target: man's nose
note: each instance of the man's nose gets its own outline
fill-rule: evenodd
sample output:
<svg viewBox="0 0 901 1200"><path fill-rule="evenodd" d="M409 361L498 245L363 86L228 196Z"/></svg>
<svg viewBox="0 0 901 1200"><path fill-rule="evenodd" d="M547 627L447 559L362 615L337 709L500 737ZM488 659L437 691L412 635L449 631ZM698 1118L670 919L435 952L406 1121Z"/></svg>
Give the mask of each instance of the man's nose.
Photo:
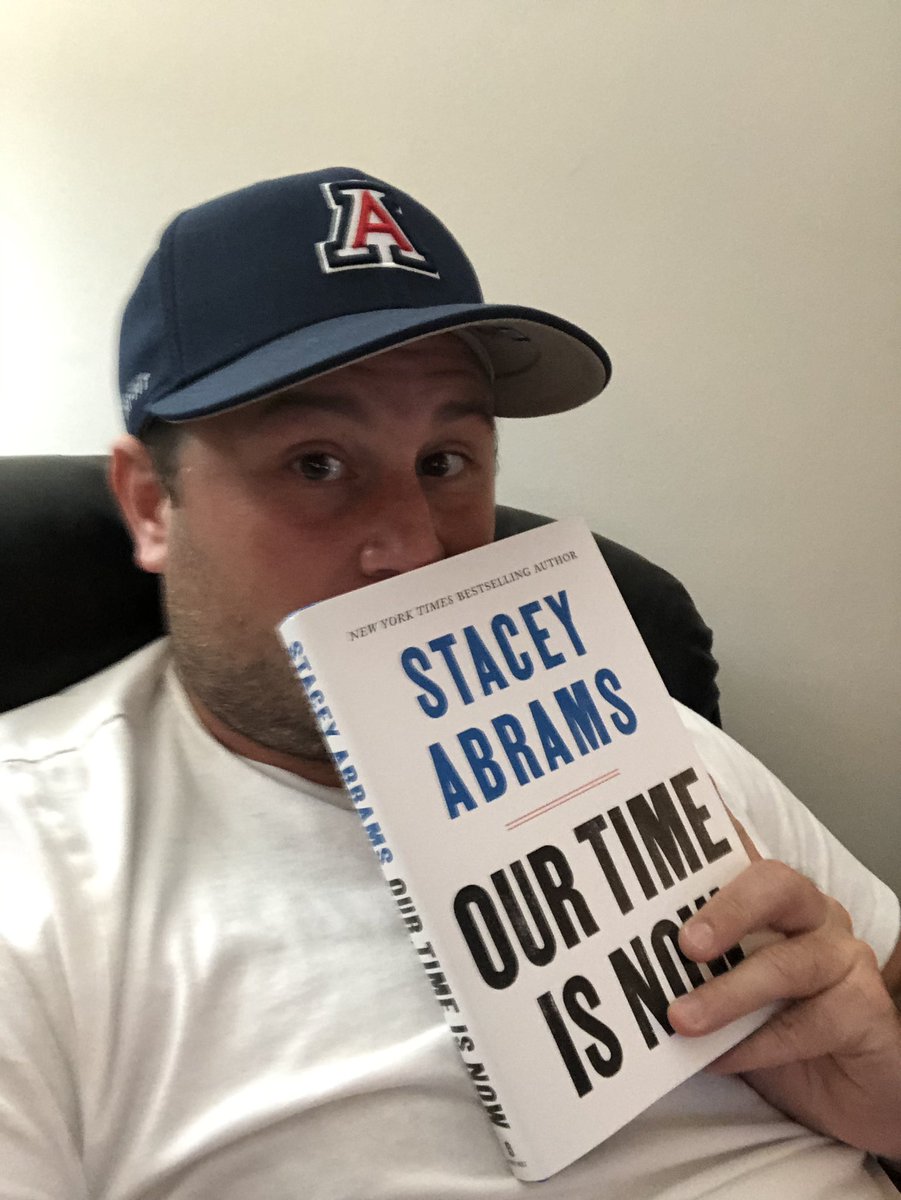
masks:
<svg viewBox="0 0 901 1200"><path fill-rule="evenodd" d="M446 553L436 525L436 515L423 486L423 478L417 475L403 480L393 477L384 481L368 498L365 532L360 551L360 569L367 578L375 580L406 572L443 558Z"/></svg>

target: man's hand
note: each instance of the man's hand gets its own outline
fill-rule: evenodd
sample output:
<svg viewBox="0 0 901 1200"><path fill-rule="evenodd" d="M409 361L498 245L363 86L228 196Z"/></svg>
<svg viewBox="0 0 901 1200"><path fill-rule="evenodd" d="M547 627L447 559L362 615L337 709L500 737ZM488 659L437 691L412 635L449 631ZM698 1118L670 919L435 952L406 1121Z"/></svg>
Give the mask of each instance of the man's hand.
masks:
<svg viewBox="0 0 901 1200"><path fill-rule="evenodd" d="M858 1147L889 1158L901 1158L901 1017L887 990L872 949L854 937L848 913L810 881L782 863L762 860L743 829L738 830L753 862L743 873L722 889L682 929L679 942L685 955L700 963L716 957L753 932L772 929L783 935L755 952L727 974L717 977L670 1005L669 1018L675 1030L686 1037L703 1035L774 1001L788 1001L767 1023L707 1068L720 1074L740 1073L768 1101L803 1124Z"/></svg>

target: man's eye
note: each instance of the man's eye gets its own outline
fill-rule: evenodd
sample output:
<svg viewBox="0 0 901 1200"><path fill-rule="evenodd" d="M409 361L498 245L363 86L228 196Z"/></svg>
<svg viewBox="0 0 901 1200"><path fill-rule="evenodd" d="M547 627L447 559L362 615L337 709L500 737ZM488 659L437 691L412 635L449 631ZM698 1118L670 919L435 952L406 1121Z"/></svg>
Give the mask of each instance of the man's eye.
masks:
<svg viewBox="0 0 901 1200"><path fill-rule="evenodd" d="M342 462L333 455L323 452L303 454L294 459L292 465L295 471L308 480L313 482L335 480L343 474L344 468Z"/></svg>
<svg viewBox="0 0 901 1200"><path fill-rule="evenodd" d="M466 459L464 455L455 452L441 451L426 456L420 461L419 474L436 477L452 477L458 475L464 468L466 464Z"/></svg>

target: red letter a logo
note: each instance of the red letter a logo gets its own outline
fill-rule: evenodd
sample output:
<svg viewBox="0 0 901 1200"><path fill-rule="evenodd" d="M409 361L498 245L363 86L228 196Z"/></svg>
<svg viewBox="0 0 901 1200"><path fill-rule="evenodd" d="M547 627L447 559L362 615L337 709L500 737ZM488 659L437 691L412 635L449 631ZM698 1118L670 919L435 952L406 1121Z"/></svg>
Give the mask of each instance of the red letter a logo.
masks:
<svg viewBox="0 0 901 1200"><path fill-rule="evenodd" d="M329 273L350 268L400 268L438 277L438 273L428 256L416 246L402 226L403 216L400 206L388 190L381 190L363 182L351 180L346 182L333 182L322 185L323 194L332 211L332 223L328 239L316 245L322 270Z"/></svg>
<svg viewBox="0 0 901 1200"><path fill-rule="evenodd" d="M357 249L369 245L370 234L379 233L388 234L392 242L406 253L415 253L413 247L397 223L372 191L367 189L361 193L358 213L356 219L356 227L352 240L352 248Z"/></svg>

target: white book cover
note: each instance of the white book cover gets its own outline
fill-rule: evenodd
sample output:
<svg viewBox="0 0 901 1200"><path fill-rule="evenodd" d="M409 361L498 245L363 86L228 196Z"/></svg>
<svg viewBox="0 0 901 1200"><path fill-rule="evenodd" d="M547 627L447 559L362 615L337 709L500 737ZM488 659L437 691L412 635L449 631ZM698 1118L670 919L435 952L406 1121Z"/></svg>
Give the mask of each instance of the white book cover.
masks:
<svg viewBox="0 0 901 1200"><path fill-rule="evenodd" d="M578 520L551 524L302 609L284 620L279 631L398 906L466 1066L514 1173L523 1180L541 1180L563 1169L761 1024L761 1012L701 1039L683 1039L667 1026L669 1001L740 960L741 950L702 968L684 960L675 945L679 927L711 894L747 866L747 856L586 525Z"/></svg>

